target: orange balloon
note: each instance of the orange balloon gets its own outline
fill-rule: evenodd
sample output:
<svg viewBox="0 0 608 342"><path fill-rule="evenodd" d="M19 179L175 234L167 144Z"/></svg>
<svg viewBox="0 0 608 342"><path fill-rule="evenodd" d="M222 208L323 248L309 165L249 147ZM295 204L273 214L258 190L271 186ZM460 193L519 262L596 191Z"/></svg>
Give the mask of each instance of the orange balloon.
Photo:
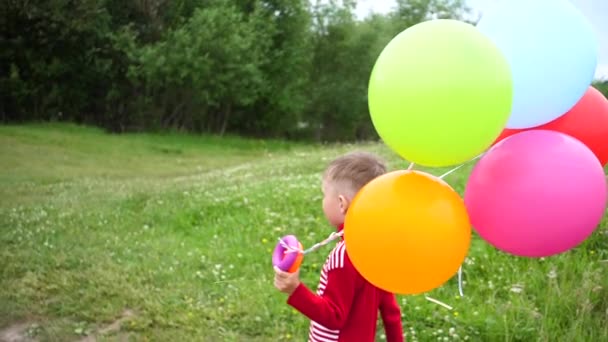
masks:
<svg viewBox="0 0 608 342"><path fill-rule="evenodd" d="M418 294L440 287L456 273L463 262L469 250L471 238L471 225L463 200L448 184L436 177L426 173L417 171L394 171L378 177L362 188L353 200L346 216L344 228L345 246L350 259L355 267L363 277L376 286L390 292L401 294Z"/></svg>

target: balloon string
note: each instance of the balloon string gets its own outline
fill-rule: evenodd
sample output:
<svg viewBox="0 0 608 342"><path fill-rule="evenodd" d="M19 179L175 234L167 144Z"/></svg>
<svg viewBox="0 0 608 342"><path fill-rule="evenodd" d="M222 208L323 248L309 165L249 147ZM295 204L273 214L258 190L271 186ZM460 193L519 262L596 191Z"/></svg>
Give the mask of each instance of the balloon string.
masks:
<svg viewBox="0 0 608 342"><path fill-rule="evenodd" d="M283 239L279 238L279 242L284 249L285 247L285 254L298 252L303 254L307 254L314 251L327 244L339 237L343 236L344 230L339 232L333 232L324 240L314 245L308 249L304 250L296 247L289 246ZM464 297L463 287L462 272L462 265L458 271L458 287L460 296ZM447 308L447 309L452 310L452 307L435 299L426 296L425 298L430 301L437 304Z"/></svg>
<svg viewBox="0 0 608 342"><path fill-rule="evenodd" d="M445 308L449 310L451 310L454 308L450 306L449 305L428 296L425 296L425 300L426 299L429 301L444 307Z"/></svg>
<svg viewBox="0 0 608 342"><path fill-rule="evenodd" d="M459 293L461 297L464 297L463 289L462 272L462 266L461 266L458 271L458 281Z"/></svg>
<svg viewBox="0 0 608 342"><path fill-rule="evenodd" d="M279 242L284 249L285 247L285 253L298 253L307 254L316 250L323 246L328 244L332 241L344 235L344 230L339 232L333 232L324 240L316 244L305 250L295 247L289 246L283 239L279 238Z"/></svg>
<svg viewBox="0 0 608 342"><path fill-rule="evenodd" d="M442 179L459 169L470 162L478 159L482 157L485 153L486 152L484 152L472 159L456 167L440 176L439 178Z"/></svg>
<svg viewBox="0 0 608 342"><path fill-rule="evenodd" d="M480 154L474 158L456 167L440 176L439 178L442 179L454 172L456 171L465 165L470 162L478 159L482 157L485 153L485 152ZM458 271L458 284L459 296L464 297L463 287L462 272L462 267L461 265Z"/></svg>
<svg viewBox="0 0 608 342"><path fill-rule="evenodd" d="M411 162L407 170L409 171L412 170L415 164L412 162Z"/></svg>

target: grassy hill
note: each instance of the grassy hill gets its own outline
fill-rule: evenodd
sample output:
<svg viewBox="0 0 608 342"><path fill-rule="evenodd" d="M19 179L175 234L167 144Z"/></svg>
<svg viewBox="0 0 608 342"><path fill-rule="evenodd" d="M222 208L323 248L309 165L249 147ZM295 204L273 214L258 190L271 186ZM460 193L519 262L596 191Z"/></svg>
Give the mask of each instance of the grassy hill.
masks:
<svg viewBox="0 0 608 342"><path fill-rule="evenodd" d="M92 336L104 341L302 341L307 335L308 321L285 304L285 297L272 287L273 272L269 257L279 236L295 233L307 247L319 241L332 231L321 211L320 173L331 158L354 149L373 151L388 159L391 170L408 166L382 144L336 145L327 146L175 134L108 135L96 129L72 125L44 124L0 127L0 330L11 331L43 341L83 341ZM582 246L562 255L544 259L523 259L501 253L476 237L464 267L465 297L459 298L456 279L427 295L453 306L452 311L430 302L422 296L398 296L403 309L403 325L410 341L460 340L481 341L608 341L608 229L606 221ZM307 286L316 287L321 266L330 246L307 256L300 272ZM445 179L462 193L471 164ZM431 174L441 175L446 169L430 169Z"/></svg>

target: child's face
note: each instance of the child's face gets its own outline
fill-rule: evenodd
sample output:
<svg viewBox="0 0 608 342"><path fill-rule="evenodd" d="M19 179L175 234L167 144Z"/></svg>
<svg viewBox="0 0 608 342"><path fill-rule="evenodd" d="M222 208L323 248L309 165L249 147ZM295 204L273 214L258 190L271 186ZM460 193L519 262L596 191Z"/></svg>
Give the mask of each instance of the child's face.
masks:
<svg viewBox="0 0 608 342"><path fill-rule="evenodd" d="M322 185L323 197L323 210L326 217L331 224L336 227L343 223L344 223L345 215L348 208L349 201L345 196L340 193L340 189L335 183L324 180Z"/></svg>

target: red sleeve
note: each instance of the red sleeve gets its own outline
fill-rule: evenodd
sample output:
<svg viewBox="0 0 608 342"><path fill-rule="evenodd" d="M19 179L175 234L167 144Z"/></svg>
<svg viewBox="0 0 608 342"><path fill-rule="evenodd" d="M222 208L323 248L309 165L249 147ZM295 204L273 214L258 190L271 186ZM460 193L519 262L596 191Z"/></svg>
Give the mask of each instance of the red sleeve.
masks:
<svg viewBox="0 0 608 342"><path fill-rule="evenodd" d="M298 287L288 299L288 304L296 309L313 321L318 323L329 329L336 330L340 330L344 325L348 316L354 296L357 283L357 274L354 268L350 262L345 260L344 267L327 271L327 286L322 296L318 296L301 283Z"/></svg>
<svg viewBox="0 0 608 342"><path fill-rule="evenodd" d="M401 311L394 294L386 292L384 292L380 304L380 311L384 326L387 342L400 342L404 341L402 324L401 323Z"/></svg>

